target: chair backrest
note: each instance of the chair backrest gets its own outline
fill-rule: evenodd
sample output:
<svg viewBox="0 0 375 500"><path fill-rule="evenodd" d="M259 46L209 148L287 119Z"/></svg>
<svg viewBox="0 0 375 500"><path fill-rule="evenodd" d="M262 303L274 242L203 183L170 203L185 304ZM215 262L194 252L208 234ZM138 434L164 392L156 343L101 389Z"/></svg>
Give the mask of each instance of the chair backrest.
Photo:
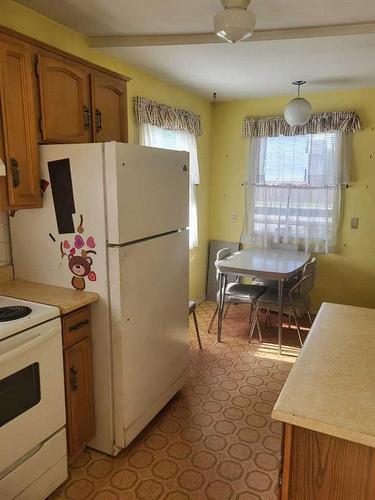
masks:
<svg viewBox="0 0 375 500"><path fill-rule="evenodd" d="M224 259L232 254L231 250L228 248L223 248L218 251L216 255L216 259L215 263L216 269L216 276L217 282L219 279L219 274L220 274L216 265L216 262Z"/></svg>
<svg viewBox="0 0 375 500"><path fill-rule="evenodd" d="M302 277L300 283L299 289L299 293L303 294L307 294L311 292L314 286L315 282L315 278L317 270L317 261L316 257L312 257L305 265L303 270Z"/></svg>
<svg viewBox="0 0 375 500"><path fill-rule="evenodd" d="M224 259L230 255L231 255L231 252L229 248L223 248L218 251L216 255L216 261Z"/></svg>

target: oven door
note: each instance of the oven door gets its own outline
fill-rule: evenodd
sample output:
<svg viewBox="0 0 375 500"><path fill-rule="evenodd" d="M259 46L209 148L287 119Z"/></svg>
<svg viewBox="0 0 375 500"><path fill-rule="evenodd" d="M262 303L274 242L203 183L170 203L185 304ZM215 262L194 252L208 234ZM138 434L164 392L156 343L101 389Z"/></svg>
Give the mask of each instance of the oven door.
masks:
<svg viewBox="0 0 375 500"><path fill-rule="evenodd" d="M65 408L62 345L61 332L61 322L58 318L0 341L0 441L1 445L0 462L0 477L10 470L15 464L37 446L65 425Z"/></svg>

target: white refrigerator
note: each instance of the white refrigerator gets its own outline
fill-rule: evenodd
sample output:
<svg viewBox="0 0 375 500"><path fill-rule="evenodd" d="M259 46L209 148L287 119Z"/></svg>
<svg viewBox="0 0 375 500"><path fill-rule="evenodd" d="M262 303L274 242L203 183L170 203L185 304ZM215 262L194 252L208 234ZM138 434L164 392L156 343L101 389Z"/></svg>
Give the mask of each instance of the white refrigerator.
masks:
<svg viewBox="0 0 375 500"><path fill-rule="evenodd" d="M53 285L98 292L100 299L92 307L92 317L96 434L90 446L113 456L129 444L186 382L188 367L188 275L189 153L111 142L102 144L48 145L40 147L42 184L44 192L42 209L17 211L10 223L15 278Z"/></svg>

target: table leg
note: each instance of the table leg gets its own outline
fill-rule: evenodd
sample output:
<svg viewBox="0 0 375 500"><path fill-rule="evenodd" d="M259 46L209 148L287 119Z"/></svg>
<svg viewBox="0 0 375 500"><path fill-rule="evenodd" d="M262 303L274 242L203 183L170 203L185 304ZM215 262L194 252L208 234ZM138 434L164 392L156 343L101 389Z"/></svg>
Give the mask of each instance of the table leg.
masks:
<svg viewBox="0 0 375 500"><path fill-rule="evenodd" d="M279 354L281 354L282 346L282 325L283 297L283 280L278 280L278 350Z"/></svg>
<svg viewBox="0 0 375 500"><path fill-rule="evenodd" d="M218 322L217 341L221 343L222 321L223 314L225 302L225 292L227 280L227 275L225 274L221 274L220 277L219 284L220 290L219 301L218 318Z"/></svg>
<svg viewBox="0 0 375 500"><path fill-rule="evenodd" d="M219 337L221 333L220 317L222 298L222 289L223 275L221 274L219 274L219 278L218 282L219 288L219 297L217 315L217 339L219 342Z"/></svg>

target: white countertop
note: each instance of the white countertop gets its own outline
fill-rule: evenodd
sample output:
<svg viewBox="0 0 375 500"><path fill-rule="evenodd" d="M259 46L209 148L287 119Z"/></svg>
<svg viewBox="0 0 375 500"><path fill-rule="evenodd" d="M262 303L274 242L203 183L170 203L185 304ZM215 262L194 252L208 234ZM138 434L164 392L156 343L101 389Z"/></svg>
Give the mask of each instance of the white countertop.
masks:
<svg viewBox="0 0 375 500"><path fill-rule="evenodd" d="M247 248L233 254L217 263L217 266L222 273L231 273L245 275L253 275L271 278L286 278L295 274L306 264L310 257L310 253L280 249L271 249Z"/></svg>
<svg viewBox="0 0 375 500"><path fill-rule="evenodd" d="M274 419L372 447L375 447L375 309L324 303L321 308L299 356L291 371L272 413Z"/></svg>

